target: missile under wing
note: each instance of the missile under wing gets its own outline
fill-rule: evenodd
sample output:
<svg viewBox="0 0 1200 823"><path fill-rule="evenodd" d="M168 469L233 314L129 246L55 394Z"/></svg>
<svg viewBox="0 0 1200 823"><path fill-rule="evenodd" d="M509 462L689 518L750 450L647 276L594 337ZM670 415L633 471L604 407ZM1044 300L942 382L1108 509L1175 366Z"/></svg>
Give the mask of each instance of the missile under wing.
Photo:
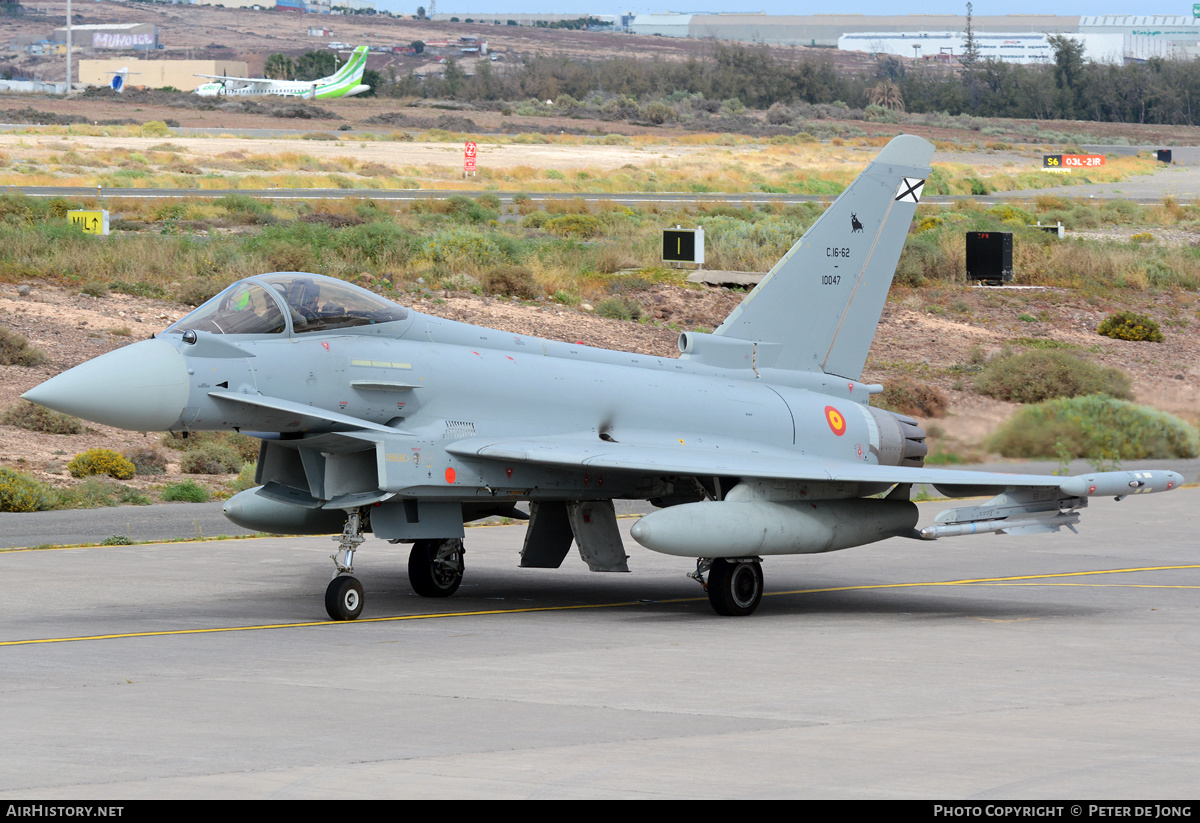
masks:
<svg viewBox="0 0 1200 823"><path fill-rule="evenodd" d="M713 334L684 332L678 359L629 354L505 333L419 314L358 287L319 275L281 271L241 280L157 336L85 363L27 392L26 399L89 420L135 430L239 430L261 438L256 487L227 501L226 516L249 528L284 534L342 533L325 607L335 619L354 619L362 610L363 588L351 571L364 534L409 545L409 582L422 596L450 596L462 580L464 523L493 514L524 517L516 502L531 504L520 565L558 568L573 546L594 571L629 571L612 500L649 499L661 508L636 522L631 534L646 549L697 559L696 576L720 614L750 614L762 598L762 557L839 550L897 536L928 539L980 532L1032 533L1072 528L1091 498L1172 490L1183 478L1169 471L1109 472L1069 478L925 468L925 435L915 420L869 406L869 396L881 387L861 383L861 373L931 160L931 144L905 135L890 142ZM912 484L931 484L949 497L989 497L983 504L948 509L923 528L908 493Z"/></svg>

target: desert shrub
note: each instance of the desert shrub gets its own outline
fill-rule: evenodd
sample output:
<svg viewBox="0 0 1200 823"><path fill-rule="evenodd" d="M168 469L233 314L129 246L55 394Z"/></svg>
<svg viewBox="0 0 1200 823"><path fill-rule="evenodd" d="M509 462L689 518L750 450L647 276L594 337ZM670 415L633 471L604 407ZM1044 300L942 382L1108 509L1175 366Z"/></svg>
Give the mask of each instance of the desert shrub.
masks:
<svg viewBox="0 0 1200 823"><path fill-rule="evenodd" d="M480 233L473 229L462 227L437 232L426 240L421 251L424 258L431 262L444 264L469 271L473 271L512 262L509 250L499 242L499 236L491 233Z"/></svg>
<svg viewBox="0 0 1200 823"><path fill-rule="evenodd" d="M41 350L30 346L25 337L5 327L0 326L0 365L13 365L31 367L44 363L48 358Z"/></svg>
<svg viewBox="0 0 1200 823"><path fill-rule="evenodd" d="M649 122L656 125L661 125L666 123L676 121L677 115L673 108L666 104L660 101L653 101L643 106L641 110L642 117Z"/></svg>
<svg viewBox="0 0 1200 823"><path fill-rule="evenodd" d="M781 102L776 102L767 110L767 122L773 125L786 125L791 123L794 116L789 107Z"/></svg>
<svg viewBox="0 0 1200 823"><path fill-rule="evenodd" d="M105 475L118 479L131 479L135 473L134 464L113 449L93 448L79 454L68 463L68 471L73 477L80 478L96 475Z"/></svg>
<svg viewBox="0 0 1200 823"><path fill-rule="evenodd" d="M598 217L588 214L568 214L554 217L545 221L542 227L547 231L561 236L592 237L600 234L603 230L603 224Z"/></svg>
<svg viewBox="0 0 1200 823"><path fill-rule="evenodd" d="M484 289L491 294L499 294L526 299L534 299L542 294L542 290L531 272L526 268L519 266L502 266L490 270L482 274L479 279Z"/></svg>
<svg viewBox="0 0 1200 823"><path fill-rule="evenodd" d="M244 461L235 449L227 445L219 443L208 443L185 452L180 459L181 470L185 473L192 474L225 474L239 471Z"/></svg>
<svg viewBox="0 0 1200 823"><path fill-rule="evenodd" d="M200 503L207 502L209 498L209 493L204 487L189 479L167 485L163 490L162 499L167 502L179 502Z"/></svg>
<svg viewBox="0 0 1200 823"><path fill-rule="evenodd" d="M2 420L4 424L44 433L69 435L82 433L84 427L78 418L63 414L26 401L20 400L5 410Z"/></svg>
<svg viewBox="0 0 1200 823"><path fill-rule="evenodd" d="M239 473L230 483L230 488L233 493L237 493L247 490L256 486L256 462L245 462Z"/></svg>
<svg viewBox="0 0 1200 823"><path fill-rule="evenodd" d="M950 256L939 232L935 231L926 231L913 236L905 245L895 273L895 281L901 285L919 286L930 280L953 282L962 279L962 272L956 260Z"/></svg>
<svg viewBox="0 0 1200 823"><path fill-rule="evenodd" d="M1025 407L1012 417L988 440L987 448L1006 457L1084 458L1101 457L1126 460L1176 458L1192 458L1200 455L1200 436L1195 429L1176 417L1157 410L1101 395L1055 399Z"/></svg>
<svg viewBox="0 0 1200 823"><path fill-rule="evenodd" d="M171 130L164 121L151 120L153 121L148 121L141 125L140 132L143 137L167 137L172 136Z"/></svg>
<svg viewBox="0 0 1200 823"><path fill-rule="evenodd" d="M176 300L187 305L199 306L214 296L224 288L224 284L213 278L196 276L186 278L174 286L174 296Z"/></svg>
<svg viewBox="0 0 1200 823"><path fill-rule="evenodd" d="M164 434L160 440L161 445L172 450L186 452L203 450L216 446L231 450L243 461L257 461L261 441L257 439L238 432L196 431L184 437L171 433Z"/></svg>
<svg viewBox="0 0 1200 823"><path fill-rule="evenodd" d="M11 469L0 467L0 512L29 512L46 510L53 507L54 495L49 486L24 473Z"/></svg>
<svg viewBox="0 0 1200 823"><path fill-rule="evenodd" d="M269 203L246 195L233 194L221 197L212 201L213 205L224 210L230 214L253 216L260 216L270 214L272 208Z"/></svg>
<svg viewBox="0 0 1200 823"><path fill-rule="evenodd" d="M1097 330L1098 334L1116 339L1134 341L1164 342L1164 337L1158 323L1149 317L1130 311L1122 311L1110 315L1101 323Z"/></svg>
<svg viewBox="0 0 1200 823"><path fill-rule="evenodd" d="M498 197L496 207L488 207L484 205L483 198L477 198L473 199L464 195L454 195L448 199L446 205L448 214L454 219L460 222L473 223L478 224L497 219L499 206Z"/></svg>
<svg viewBox="0 0 1200 823"><path fill-rule="evenodd" d="M613 296L600 301L595 308L595 314L609 319L624 320L635 320L641 317L643 311L641 306L635 301L627 297Z"/></svg>
<svg viewBox="0 0 1200 823"><path fill-rule="evenodd" d="M1036 350L1018 354L1003 354L990 360L975 381L975 388L983 394L1002 400L1024 403L1034 403L1058 397L1074 397L1093 394L1105 394L1126 400L1132 396L1129 377L1120 369L1101 366L1060 350Z"/></svg>
<svg viewBox="0 0 1200 823"><path fill-rule="evenodd" d="M551 215L544 211L539 210L535 210L527 213L521 223L522 227L528 228L539 229L543 228L550 219L552 219Z"/></svg>
<svg viewBox="0 0 1200 823"><path fill-rule="evenodd" d="M138 475L156 475L165 473L168 461L162 453L156 449L150 448L140 448L126 454L125 457L133 464Z"/></svg>
<svg viewBox="0 0 1200 823"><path fill-rule="evenodd" d="M503 207L499 196L493 193L483 193L475 197L475 201L484 208L498 212Z"/></svg>
<svg viewBox="0 0 1200 823"><path fill-rule="evenodd" d="M54 509L85 509L116 506L128 504L133 505L150 505L153 501L150 497L129 486L97 477L91 477L81 483L57 491Z"/></svg>
<svg viewBox="0 0 1200 823"><path fill-rule="evenodd" d="M91 279L84 282L80 287L79 294L99 298L108 297L109 289L107 282L97 279Z"/></svg>
<svg viewBox="0 0 1200 823"><path fill-rule="evenodd" d="M873 398L872 405L906 415L917 415L927 417L941 417L945 415L949 404L946 395L937 387L914 380L908 377L901 377L887 381L883 392Z"/></svg>

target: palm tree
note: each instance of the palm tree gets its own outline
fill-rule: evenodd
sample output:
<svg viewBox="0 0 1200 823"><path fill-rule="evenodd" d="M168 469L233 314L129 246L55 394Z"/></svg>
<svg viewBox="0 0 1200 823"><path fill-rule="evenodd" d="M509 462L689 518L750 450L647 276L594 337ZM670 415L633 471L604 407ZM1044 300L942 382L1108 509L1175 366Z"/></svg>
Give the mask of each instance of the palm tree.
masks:
<svg viewBox="0 0 1200 823"><path fill-rule="evenodd" d="M871 102L887 109L900 112L904 111L904 104L901 92L898 86L892 80L883 80L874 87L870 93Z"/></svg>

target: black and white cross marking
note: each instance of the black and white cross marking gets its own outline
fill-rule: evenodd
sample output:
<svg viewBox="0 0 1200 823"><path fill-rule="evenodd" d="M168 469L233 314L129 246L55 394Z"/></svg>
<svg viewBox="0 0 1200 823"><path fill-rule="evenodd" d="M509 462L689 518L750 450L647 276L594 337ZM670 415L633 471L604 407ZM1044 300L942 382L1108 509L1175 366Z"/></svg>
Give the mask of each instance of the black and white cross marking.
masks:
<svg viewBox="0 0 1200 823"><path fill-rule="evenodd" d="M896 194L895 201L902 202L909 202L918 203L925 180L921 179L907 178L903 178Z"/></svg>

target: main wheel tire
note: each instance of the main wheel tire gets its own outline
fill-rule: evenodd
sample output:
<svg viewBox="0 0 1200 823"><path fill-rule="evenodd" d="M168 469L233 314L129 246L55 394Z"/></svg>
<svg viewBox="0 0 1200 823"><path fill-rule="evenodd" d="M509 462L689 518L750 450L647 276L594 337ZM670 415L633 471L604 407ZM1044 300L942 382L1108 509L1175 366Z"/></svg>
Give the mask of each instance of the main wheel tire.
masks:
<svg viewBox="0 0 1200 823"><path fill-rule="evenodd" d="M360 615L363 607L363 589L358 580L354 577L342 575L333 579L327 588L325 599L325 606L330 617L335 620L354 620Z"/></svg>
<svg viewBox="0 0 1200 823"><path fill-rule="evenodd" d="M717 613L724 616L744 616L753 613L761 601L764 585L761 564L757 562L739 562L718 558L713 561L709 574L708 585L709 602Z"/></svg>
<svg viewBox="0 0 1200 823"><path fill-rule="evenodd" d="M415 542L410 553L408 568L410 585L417 594L424 597L448 597L454 594L461 584L465 567L462 539L450 539L448 540L423 540Z"/></svg>

